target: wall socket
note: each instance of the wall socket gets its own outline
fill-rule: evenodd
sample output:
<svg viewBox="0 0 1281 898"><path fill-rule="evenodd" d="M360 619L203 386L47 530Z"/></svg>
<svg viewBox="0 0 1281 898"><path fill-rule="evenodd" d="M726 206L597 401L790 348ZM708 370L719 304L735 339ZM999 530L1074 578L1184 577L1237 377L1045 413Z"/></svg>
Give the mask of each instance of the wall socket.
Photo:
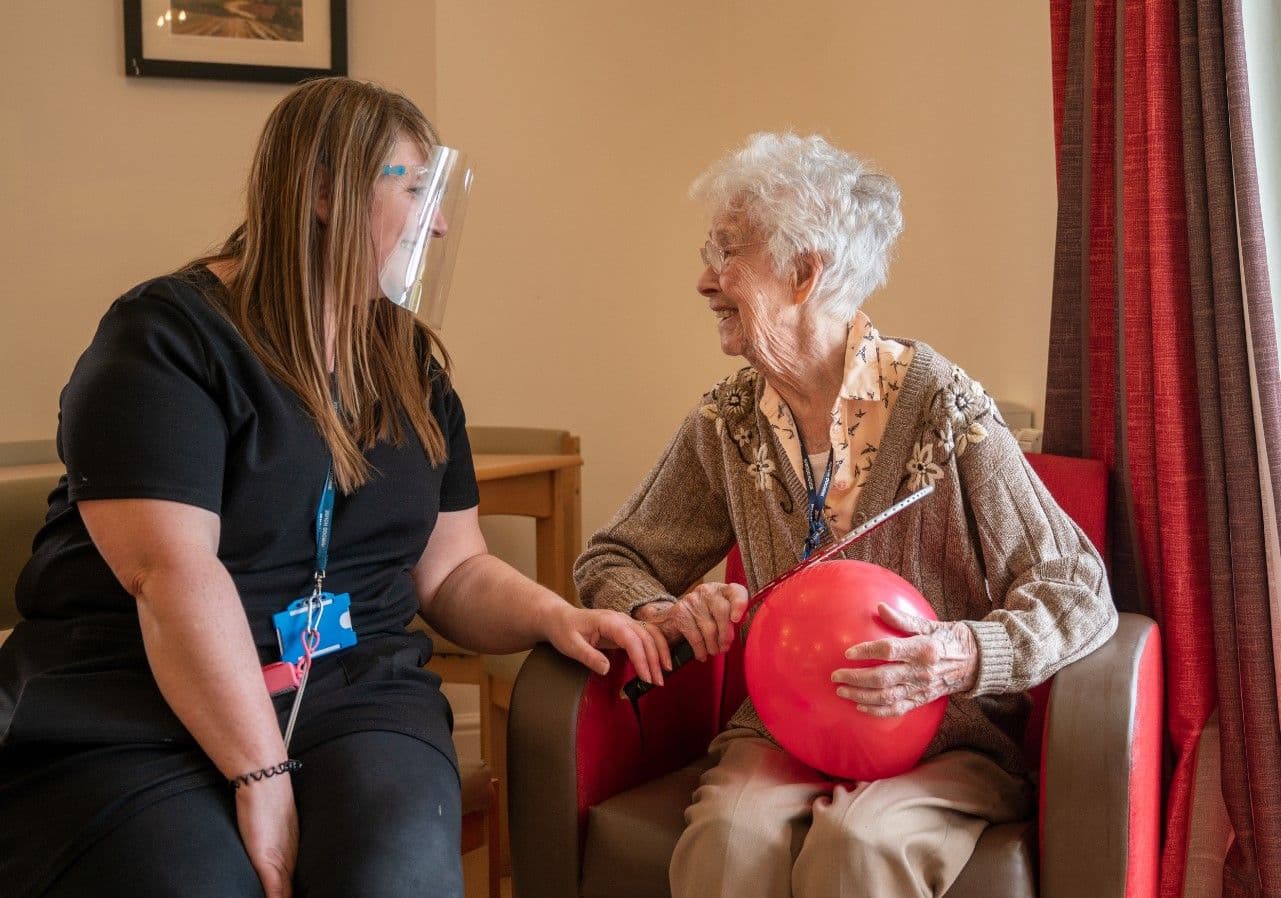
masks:
<svg viewBox="0 0 1281 898"><path fill-rule="evenodd" d="M1034 424L1033 413L1030 409L1017 403L1003 400L996 400L997 409L1001 417L1013 433L1024 428L1032 428Z"/></svg>
<svg viewBox="0 0 1281 898"><path fill-rule="evenodd" d="M1039 428L1026 427L1013 430L1021 450L1026 453L1040 453L1042 449L1042 439L1043 431Z"/></svg>
<svg viewBox="0 0 1281 898"><path fill-rule="evenodd" d="M1042 429L1034 427L1034 417L1031 410L1017 403L1000 400L995 401L1000 415L1016 438L1022 451L1040 453L1042 445Z"/></svg>

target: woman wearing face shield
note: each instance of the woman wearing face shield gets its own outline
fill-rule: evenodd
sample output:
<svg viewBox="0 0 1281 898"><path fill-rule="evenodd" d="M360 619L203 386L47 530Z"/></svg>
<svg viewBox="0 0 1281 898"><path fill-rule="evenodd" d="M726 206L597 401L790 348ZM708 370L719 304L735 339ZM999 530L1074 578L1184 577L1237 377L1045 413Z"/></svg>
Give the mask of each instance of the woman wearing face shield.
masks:
<svg viewBox="0 0 1281 898"><path fill-rule="evenodd" d="M1019 747L1031 688L1106 641L1117 625L1100 556L1036 478L982 386L921 341L883 337L860 308L886 277L891 246L902 228L899 189L891 179L818 137L757 134L698 178L693 193L708 206L711 226L697 288L715 321L721 350L751 364L714 387L691 411L652 471L611 523L592 537L574 572L584 603L628 612L673 640L685 639L700 660L728 649L745 619L748 593L742 586L697 582L737 542L753 592L818 548L928 484L935 490L845 552L903 575L935 607L938 623L880 607L881 619L904 636L848 647L851 664L831 672L830 688L849 703L849 714L892 717L947 696L949 710L917 769L875 782L846 782L807 767L776 744L749 699L710 747L715 763L702 777L670 866L674 898L941 896L950 888L988 824L1024 818L1030 812L1028 776ZM832 740L858 737L833 731Z"/></svg>
<svg viewBox="0 0 1281 898"><path fill-rule="evenodd" d="M245 218L217 254L132 289L110 307L62 393L58 445L67 467L17 590L22 621L0 651L0 892L24 895L461 895L458 783L449 709L426 662L431 642L405 629L416 613L448 638L483 653L512 653L543 639L597 671L608 666L596 646L621 645L644 677L661 678L655 638L625 614L577 609L488 554L477 521L477 492L461 405L438 334L406 310L434 291L431 240L457 236L459 218L440 197L467 188L465 166L452 169L423 114L400 94L336 77L304 83L271 112L252 164Z"/></svg>

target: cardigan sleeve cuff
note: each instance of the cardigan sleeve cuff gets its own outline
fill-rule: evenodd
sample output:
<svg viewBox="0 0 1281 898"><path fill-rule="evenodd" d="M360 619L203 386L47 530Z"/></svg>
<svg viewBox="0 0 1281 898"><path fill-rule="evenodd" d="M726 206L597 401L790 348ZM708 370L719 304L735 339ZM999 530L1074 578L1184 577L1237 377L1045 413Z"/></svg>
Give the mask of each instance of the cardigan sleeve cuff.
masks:
<svg viewBox="0 0 1281 898"><path fill-rule="evenodd" d="M961 697L971 698L987 694L996 694L1010 691L1013 672L1014 651L1010 637L1004 625L996 621L964 621L974 634L979 649L978 674L975 684L969 691L963 693Z"/></svg>
<svg viewBox="0 0 1281 898"><path fill-rule="evenodd" d="M598 590L587 605L594 608L619 611L632 616L637 608L658 601L676 601L675 597L666 592L660 583L638 571L615 570L610 572L610 581L608 589Z"/></svg>
<svg viewBox="0 0 1281 898"><path fill-rule="evenodd" d="M632 603L628 609L629 616L635 617L636 613L639 609L648 605L660 602L674 603L677 601L676 597L666 594L659 595L651 595L643 599L638 600Z"/></svg>

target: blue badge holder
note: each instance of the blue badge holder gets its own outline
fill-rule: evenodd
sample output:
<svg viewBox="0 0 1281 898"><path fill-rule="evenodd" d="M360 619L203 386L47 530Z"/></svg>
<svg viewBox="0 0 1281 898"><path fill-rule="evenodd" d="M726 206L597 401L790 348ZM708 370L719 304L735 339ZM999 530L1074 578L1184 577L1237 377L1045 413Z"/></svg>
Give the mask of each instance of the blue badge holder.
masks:
<svg viewBox="0 0 1281 898"><path fill-rule="evenodd" d="M336 594L325 592L319 595L320 611L318 626L319 642L312 654L313 658L336 652L355 645L358 639L352 625L350 611L350 597L348 593ZM284 611L273 614L273 621L283 662L297 664L305 655L303 644L303 633L307 625L309 596L294 601Z"/></svg>

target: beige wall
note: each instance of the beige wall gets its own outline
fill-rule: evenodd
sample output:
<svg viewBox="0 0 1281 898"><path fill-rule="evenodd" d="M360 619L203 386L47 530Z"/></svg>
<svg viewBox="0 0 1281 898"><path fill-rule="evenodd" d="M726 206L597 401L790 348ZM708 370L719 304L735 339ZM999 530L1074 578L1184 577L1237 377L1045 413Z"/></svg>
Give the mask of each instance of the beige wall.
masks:
<svg viewBox="0 0 1281 898"><path fill-rule="evenodd" d="M888 286L867 308L884 331L924 338L982 379L996 395L1040 408L1043 389L1054 212L1047 18L1041 5L1003 0L887 4L844 0L658 0L645 4L568 0L495 3L482 0L352 0L349 15L351 73L401 88L435 115L447 138L475 155L479 175L445 330L473 422L570 427L585 444L584 517L588 530L602 523L628 493L699 393L738 362L718 356L711 319L693 289L704 222L684 191L701 166L754 129L818 130L883 164L904 187L907 227ZM25 0L9 5L0 40L0 244L8 298L0 308L0 442L51 436L58 392L108 302L136 281L173 267L218 240L236 220L244 171L260 123L286 87L123 77L119 2L49 4Z"/></svg>
<svg viewBox="0 0 1281 898"><path fill-rule="evenodd" d="M289 89L283 85L124 77L122 8L118 0L62 3L18 0L6 4L0 45L0 271L4 272L5 301L0 307L0 441L51 438L55 426L58 393L110 301L136 283L174 268L222 239L239 219L246 168L258 133L270 109ZM434 104L434 0L378 0L375 16L367 0L357 0L349 20L349 61L352 74L395 85L430 111Z"/></svg>
<svg viewBox="0 0 1281 898"><path fill-rule="evenodd" d="M476 156L477 183L445 328L471 418L476 422L561 426L582 434L585 454L584 518L587 531L603 523L636 484L699 393L739 363L718 356L712 319L693 289L705 222L684 191L703 165L755 129L818 131L880 163L903 184L907 225L889 285L867 308L883 331L923 338L983 380L994 394L1040 410L1044 386L1055 209L1047 16L1041 4L988 0L963 4L737 0L658 0L645 4L561 2L488 3L442 0L438 7L438 120L447 137Z"/></svg>

